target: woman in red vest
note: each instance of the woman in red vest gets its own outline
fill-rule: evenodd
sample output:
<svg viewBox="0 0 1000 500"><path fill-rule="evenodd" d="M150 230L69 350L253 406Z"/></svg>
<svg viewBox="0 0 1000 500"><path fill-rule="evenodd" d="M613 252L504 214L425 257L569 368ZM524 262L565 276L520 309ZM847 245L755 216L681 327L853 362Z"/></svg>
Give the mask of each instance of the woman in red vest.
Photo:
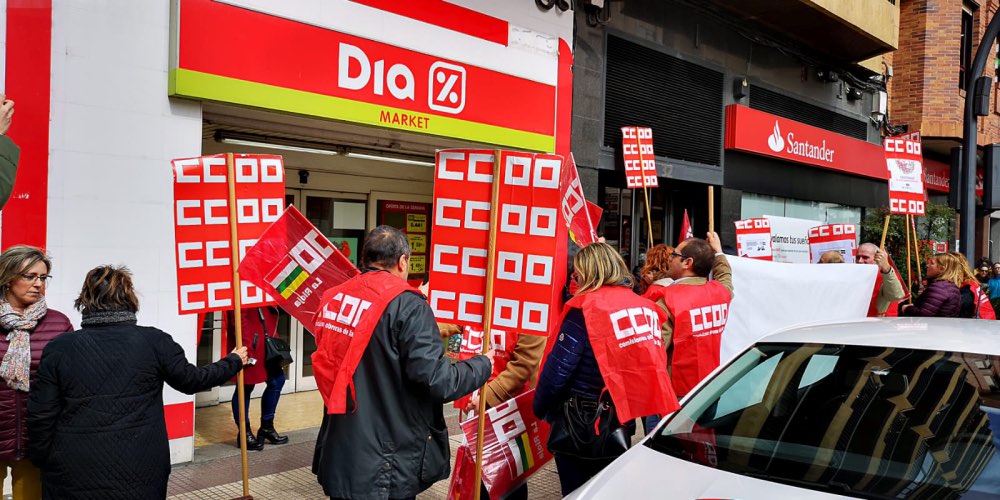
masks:
<svg viewBox="0 0 1000 500"><path fill-rule="evenodd" d="M653 303L631 292L632 279L625 262L610 245L595 242L580 250L574 258L574 275L579 287L574 297L566 303L560 328L550 335L547 354L537 386L533 407L535 415L554 424L547 444L555 459L563 495L567 495L596 474L627 449L635 429L634 418L675 411L678 404L666 372L666 356L660 336L661 314Z"/></svg>

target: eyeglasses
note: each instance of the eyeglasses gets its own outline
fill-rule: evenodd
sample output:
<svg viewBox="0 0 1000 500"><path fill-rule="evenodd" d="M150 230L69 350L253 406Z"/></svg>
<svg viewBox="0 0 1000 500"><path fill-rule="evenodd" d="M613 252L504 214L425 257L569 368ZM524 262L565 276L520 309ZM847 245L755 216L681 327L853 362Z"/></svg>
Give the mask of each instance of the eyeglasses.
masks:
<svg viewBox="0 0 1000 500"><path fill-rule="evenodd" d="M40 280L43 285L48 283L47 282L54 276L45 274L46 275L28 274L18 274L22 279L29 283L33 283L37 280Z"/></svg>
<svg viewBox="0 0 1000 500"><path fill-rule="evenodd" d="M689 257L675 251L674 250L671 254L672 257L678 257L682 259L685 259L689 258Z"/></svg>

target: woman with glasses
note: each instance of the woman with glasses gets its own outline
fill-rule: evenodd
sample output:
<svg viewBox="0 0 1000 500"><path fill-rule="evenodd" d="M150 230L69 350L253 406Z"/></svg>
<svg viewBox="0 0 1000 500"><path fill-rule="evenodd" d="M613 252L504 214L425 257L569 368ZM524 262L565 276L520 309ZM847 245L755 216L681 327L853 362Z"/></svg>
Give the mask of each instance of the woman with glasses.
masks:
<svg viewBox="0 0 1000 500"><path fill-rule="evenodd" d="M12 493L15 500L41 498L40 472L27 458L28 435L25 423L29 391L36 382L36 374L44 347L57 336L74 330L70 320L60 312L47 309L45 298L46 285L51 277L51 261L42 249L23 245L9 248L0 255L0 351L0 441L0 482L6 477L8 468L12 475Z"/></svg>

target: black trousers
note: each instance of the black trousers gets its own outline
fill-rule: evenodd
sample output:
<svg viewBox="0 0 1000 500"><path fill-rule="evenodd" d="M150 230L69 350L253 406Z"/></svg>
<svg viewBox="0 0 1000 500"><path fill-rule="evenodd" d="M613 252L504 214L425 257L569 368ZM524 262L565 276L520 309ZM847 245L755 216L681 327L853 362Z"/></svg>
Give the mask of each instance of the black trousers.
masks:
<svg viewBox="0 0 1000 500"><path fill-rule="evenodd" d="M554 454L554 457L560 482L562 495L565 497L581 486L611 463L615 459L584 459L573 456L560 454Z"/></svg>

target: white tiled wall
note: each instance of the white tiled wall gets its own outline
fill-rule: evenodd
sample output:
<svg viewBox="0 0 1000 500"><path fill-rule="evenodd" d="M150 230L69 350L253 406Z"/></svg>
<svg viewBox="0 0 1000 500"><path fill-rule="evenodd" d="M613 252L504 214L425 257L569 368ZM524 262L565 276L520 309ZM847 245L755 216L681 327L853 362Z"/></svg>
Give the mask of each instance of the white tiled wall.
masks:
<svg viewBox="0 0 1000 500"><path fill-rule="evenodd" d="M110 0L98 2L77 0L53 2L52 97L50 136L48 247L53 257L55 279L48 294L50 306L67 313L78 326L80 317L71 307L86 272L98 264L124 264L132 268L141 302L139 324L155 326L172 334L193 362L195 354L196 326L194 316L178 316L174 267L171 158L200 155L202 122L200 103L168 99L169 1ZM171 443L172 462L191 461L193 447L190 438ZM165 389L165 404L193 401L193 397Z"/></svg>

